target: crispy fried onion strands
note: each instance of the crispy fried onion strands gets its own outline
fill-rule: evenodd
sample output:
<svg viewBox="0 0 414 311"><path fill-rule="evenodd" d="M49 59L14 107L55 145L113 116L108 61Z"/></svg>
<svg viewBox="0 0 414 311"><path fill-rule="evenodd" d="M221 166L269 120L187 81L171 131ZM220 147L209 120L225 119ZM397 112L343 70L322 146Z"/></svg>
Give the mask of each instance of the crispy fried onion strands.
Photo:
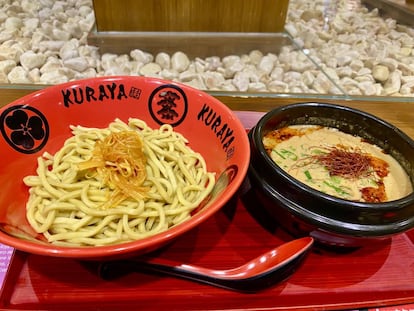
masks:
<svg viewBox="0 0 414 311"><path fill-rule="evenodd" d="M114 132L109 135L103 140L97 141L92 152L92 157L88 160L78 164L79 171L88 170L86 177L98 177L102 180L103 184L114 190L109 199L101 208L108 208L116 206L129 197L138 201L143 199L148 188L142 186L146 178L146 157L143 151L143 145L140 136L134 131L125 131Z"/></svg>

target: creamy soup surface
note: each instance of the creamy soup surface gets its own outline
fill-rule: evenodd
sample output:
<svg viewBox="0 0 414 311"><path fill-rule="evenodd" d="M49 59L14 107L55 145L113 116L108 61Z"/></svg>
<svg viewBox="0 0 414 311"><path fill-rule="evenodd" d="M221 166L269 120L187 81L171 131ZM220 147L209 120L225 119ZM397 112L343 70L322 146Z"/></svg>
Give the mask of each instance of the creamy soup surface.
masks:
<svg viewBox="0 0 414 311"><path fill-rule="evenodd" d="M413 191L410 179L399 163L391 156L378 147L365 141L360 137L351 135L329 127L303 125L295 125L268 132L263 139L263 143L268 154L279 166L295 178L313 188L325 193L348 200L367 202L382 202L394 200L404 197Z"/></svg>

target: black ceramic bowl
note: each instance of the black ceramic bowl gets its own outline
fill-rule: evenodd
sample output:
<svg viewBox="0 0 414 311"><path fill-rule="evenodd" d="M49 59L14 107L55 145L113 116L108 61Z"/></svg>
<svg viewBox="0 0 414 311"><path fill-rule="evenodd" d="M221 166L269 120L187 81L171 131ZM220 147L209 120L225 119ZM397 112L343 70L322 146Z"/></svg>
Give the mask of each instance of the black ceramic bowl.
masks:
<svg viewBox="0 0 414 311"><path fill-rule="evenodd" d="M398 200L379 203L371 203L351 201L332 196L314 189L297 180L277 165L266 152L262 140L263 136L270 131L290 125L307 124L318 125L337 128L344 132L359 136L371 143L375 144L391 155L402 165L413 185L414 179L414 141L396 127L368 113L347 107L332 104L318 103L300 103L289 105L274 109L263 116L249 134L251 149L251 162L248 175L252 188L267 211L286 229L296 235L310 235L320 242L332 245L353 246L360 246L373 240L381 240L386 239L395 234L406 231L414 227L414 192Z"/></svg>

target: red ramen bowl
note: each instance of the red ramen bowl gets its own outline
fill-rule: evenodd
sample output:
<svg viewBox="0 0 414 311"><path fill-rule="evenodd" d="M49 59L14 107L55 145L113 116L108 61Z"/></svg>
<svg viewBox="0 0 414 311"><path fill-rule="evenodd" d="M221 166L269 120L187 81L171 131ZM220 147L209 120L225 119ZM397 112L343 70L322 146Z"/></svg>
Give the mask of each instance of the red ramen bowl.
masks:
<svg viewBox="0 0 414 311"><path fill-rule="evenodd" d="M249 133L251 148L251 163L248 174L251 185L265 209L285 229L295 235L311 235L317 242L335 246L357 247L374 242L380 242L394 235L414 228L414 192L408 192L400 198L382 202L370 202L341 198L314 188L294 177L273 160L264 146L263 137L274 130L294 125L313 125L334 128L348 134L359 137L363 140L379 147L386 153L396 159L406 173L408 182L412 187L414 180L414 144L413 140L396 127L368 113L355 109L338 105L322 103L298 103L277 108L265 114ZM403 187L402 180L397 180L397 187ZM313 140L309 139L311 147L318 143ZM341 143L346 144L345 140Z"/></svg>
<svg viewBox="0 0 414 311"><path fill-rule="evenodd" d="M239 187L247 172L250 154L249 143L244 127L232 111L222 103L206 93L178 83L143 77L104 77L76 81L45 88L15 101L0 109L0 154L3 164L1 168L0 179L2 190L0 196L0 242L25 252L50 256L88 259L115 257L152 251L199 225L223 207ZM70 125L92 128L105 128L117 118L125 122L130 118L135 118L145 121L149 127L155 129L164 124L170 124L175 131L182 134L188 141L188 146L204 158L208 171L215 173L216 185L211 193L195 210L189 219L157 234L132 241L100 246L57 246L40 237L33 229L26 218L26 205L29 197L28 188L23 181L24 176L36 174L37 159L46 152L53 154L62 148L64 141L72 135Z"/></svg>

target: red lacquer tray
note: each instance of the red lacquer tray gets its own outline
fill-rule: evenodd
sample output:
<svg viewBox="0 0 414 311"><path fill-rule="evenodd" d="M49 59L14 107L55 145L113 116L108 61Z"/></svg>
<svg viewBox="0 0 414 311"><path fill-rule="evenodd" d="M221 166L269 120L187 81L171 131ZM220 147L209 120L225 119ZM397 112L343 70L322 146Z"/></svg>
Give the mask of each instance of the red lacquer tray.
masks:
<svg viewBox="0 0 414 311"><path fill-rule="evenodd" d="M286 281L260 292L252 294L240 293L170 277L134 273L109 282L101 280L96 273L97 267L96 263L31 255L16 251L11 261L0 296L0 309L5 310L207 310L323 310L344 309L414 303L414 232L396 236L381 245L374 245L346 252L327 250L315 247L295 274ZM165 247L159 254L172 260L217 268L228 268L242 263L292 238L267 218L245 186L221 211L199 227Z"/></svg>

